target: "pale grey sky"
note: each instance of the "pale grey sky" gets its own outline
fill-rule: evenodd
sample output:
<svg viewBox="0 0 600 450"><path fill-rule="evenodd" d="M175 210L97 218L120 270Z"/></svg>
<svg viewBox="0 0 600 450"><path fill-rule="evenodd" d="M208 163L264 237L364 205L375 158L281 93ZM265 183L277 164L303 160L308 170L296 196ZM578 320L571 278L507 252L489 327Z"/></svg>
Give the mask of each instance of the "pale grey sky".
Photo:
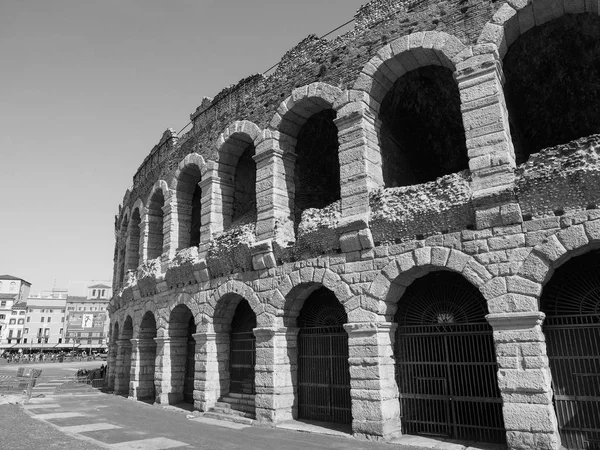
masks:
<svg viewBox="0 0 600 450"><path fill-rule="evenodd" d="M223 88L251 74L262 72L280 60L284 53L309 34L322 35L351 19L363 0L31 0L0 0L0 273L21 277L32 283L32 292L66 286L76 280L108 280L112 275L114 240L113 220L125 191L131 184L133 174L167 127L181 130L204 96L212 97Z"/></svg>

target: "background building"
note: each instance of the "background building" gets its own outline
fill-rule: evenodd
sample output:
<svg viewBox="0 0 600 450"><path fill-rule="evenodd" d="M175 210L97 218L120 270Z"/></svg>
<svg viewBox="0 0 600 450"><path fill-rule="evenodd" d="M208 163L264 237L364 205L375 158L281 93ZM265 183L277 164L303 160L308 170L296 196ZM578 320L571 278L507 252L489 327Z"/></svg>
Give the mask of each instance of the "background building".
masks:
<svg viewBox="0 0 600 450"><path fill-rule="evenodd" d="M25 327L23 331L24 335L24 339L23 343L13 349L19 348L40 349L57 349L64 341L64 327L66 307L67 292L64 290L57 290L49 292L43 292L35 296L30 296L27 300L27 313Z"/></svg>
<svg viewBox="0 0 600 450"><path fill-rule="evenodd" d="M98 350L107 348L108 338L108 330L109 322L107 309L109 301L112 296L112 289L109 285L101 284L95 284L88 287L87 297L72 296L68 296L66 303L66 324L65 347L78 348L81 350Z"/></svg>
<svg viewBox="0 0 600 450"><path fill-rule="evenodd" d="M12 309L15 304L26 299L30 291L31 283L17 277L10 275L0 275L0 351L5 343L6 345L9 333L9 329L8 325L13 325L11 328L14 336L18 336L18 318L12 314ZM15 319L15 323L11 324L11 319Z"/></svg>

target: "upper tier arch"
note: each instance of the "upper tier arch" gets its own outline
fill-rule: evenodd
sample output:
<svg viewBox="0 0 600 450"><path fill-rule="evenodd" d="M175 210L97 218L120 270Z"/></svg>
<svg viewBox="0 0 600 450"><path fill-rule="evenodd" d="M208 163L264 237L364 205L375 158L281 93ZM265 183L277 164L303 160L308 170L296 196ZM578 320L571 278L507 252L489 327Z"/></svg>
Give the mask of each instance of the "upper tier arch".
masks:
<svg viewBox="0 0 600 450"><path fill-rule="evenodd" d="M401 37L384 46L365 65L358 76L352 89L366 92L375 102L372 106L376 113L379 111L380 104L385 96L396 80L406 73L419 67L430 65L440 65L454 71L457 63L461 60L460 53L467 47L455 37L443 32L429 31L415 33Z"/></svg>

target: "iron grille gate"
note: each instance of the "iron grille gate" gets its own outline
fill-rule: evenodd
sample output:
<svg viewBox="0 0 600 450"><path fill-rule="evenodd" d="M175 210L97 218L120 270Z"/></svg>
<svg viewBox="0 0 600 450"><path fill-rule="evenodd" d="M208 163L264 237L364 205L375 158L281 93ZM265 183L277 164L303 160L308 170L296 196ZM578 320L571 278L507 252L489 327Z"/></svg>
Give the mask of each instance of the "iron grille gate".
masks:
<svg viewBox="0 0 600 450"><path fill-rule="evenodd" d="M195 340L192 339L187 341L187 349L185 370L184 381L184 393L183 393L185 402L192 403L194 402L193 395L194 386L195 368Z"/></svg>
<svg viewBox="0 0 600 450"><path fill-rule="evenodd" d="M503 425L502 406L496 379L497 368L492 333L487 323L410 326L399 327L397 331L396 368L397 383L399 388L402 427L404 434L422 434L444 436L458 439L497 442L505 442L505 430Z"/></svg>
<svg viewBox="0 0 600 450"><path fill-rule="evenodd" d="M245 394L255 394L255 372L254 368L255 364L255 337L253 332L232 332L230 344L230 392Z"/></svg>
<svg viewBox="0 0 600 450"><path fill-rule="evenodd" d="M552 377L552 385L554 393L554 404L559 424L563 446L569 449L600 449L600 318L596 315L574 316L549 317L544 327L547 343L547 348Z"/></svg>
<svg viewBox="0 0 600 450"><path fill-rule="evenodd" d="M554 403L562 444L565 448L572 449L600 450L600 251L592 251L584 255L571 259L558 269L544 288L539 308L547 314L542 330L545 334L554 395Z"/></svg>
<svg viewBox="0 0 600 450"><path fill-rule="evenodd" d="M229 392L241 394L255 394L255 338L253 330L256 326L256 316L247 301L244 299L239 302L236 308L231 324L229 365L230 377L230 385Z"/></svg>
<svg viewBox="0 0 600 450"><path fill-rule="evenodd" d="M348 357L348 336L342 326L331 327L318 327L302 328L299 333L298 340L298 380L299 418L311 420L341 423L352 423L350 389L350 381Z"/></svg>
<svg viewBox="0 0 600 450"><path fill-rule="evenodd" d="M501 399L497 381L497 368L492 330L485 318L486 302L477 289L459 274L448 272L434 272L414 281L406 290L401 300L395 319L399 326L396 333L396 376L399 389L402 428L405 434L426 434L450 437L456 439L504 443L505 439Z"/></svg>

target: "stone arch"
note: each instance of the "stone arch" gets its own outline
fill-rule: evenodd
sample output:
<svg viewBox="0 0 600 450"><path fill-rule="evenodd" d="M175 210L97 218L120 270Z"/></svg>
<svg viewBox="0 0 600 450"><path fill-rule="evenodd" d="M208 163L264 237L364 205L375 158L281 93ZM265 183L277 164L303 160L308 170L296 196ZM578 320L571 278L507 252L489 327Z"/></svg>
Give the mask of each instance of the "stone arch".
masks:
<svg viewBox="0 0 600 450"><path fill-rule="evenodd" d="M484 27L478 39L479 47L488 46L490 53L497 52L501 61L504 78L504 93L516 163L521 164L529 160L530 156L542 150L600 132L596 108L600 95L596 81L600 73L598 66L600 55L596 44L600 36L600 20L597 2L587 2L571 0L552 2L541 0L510 0L503 4ZM578 105L578 108L564 108L565 104Z"/></svg>
<svg viewBox="0 0 600 450"><path fill-rule="evenodd" d="M461 54L466 48L457 38L442 32L430 31L414 33L397 39L386 45L364 66L353 87L353 91L363 91L364 97L350 108L360 106L373 123L364 124L372 128L376 142L374 149L380 154L370 160L381 164L383 187L398 187L424 183L468 168L468 159L465 132L458 84L454 76L457 63L463 58Z"/></svg>
<svg viewBox="0 0 600 450"><path fill-rule="evenodd" d="M130 210L128 205L122 213L117 235L117 286L121 287L123 285L126 268L128 232L130 220Z"/></svg>
<svg viewBox="0 0 600 450"><path fill-rule="evenodd" d="M399 255L393 260L388 263L374 279L362 301L363 308L386 317L387 321L392 321L397 308L397 303L406 289L414 279L419 278L432 271L439 270L447 270L459 273L479 290L489 303L484 287L493 277L486 268L472 257L458 250L437 246L435 247L422 247ZM487 308L491 311L489 304Z"/></svg>
<svg viewBox="0 0 600 450"><path fill-rule="evenodd" d="M141 236L142 236L140 227L141 225L142 217L144 217L144 205L141 199L139 197L132 206L129 223L127 231L125 267L125 271L132 270L136 270L139 265L140 261Z"/></svg>
<svg viewBox="0 0 600 450"><path fill-rule="evenodd" d="M322 208L340 199L341 195L339 163L339 147L338 130L335 124L336 113L333 106L343 93L339 88L320 82L314 83L294 89L289 97L281 103L265 132L265 136L258 148L256 159L258 168L257 185L266 184L261 182L273 177L286 181L284 186L278 183L277 192L278 203L276 207L282 216L282 222L286 224L285 232L289 234L289 241L293 241L293 236L300 222L302 211L309 208ZM321 164L315 165L314 159L320 159ZM266 159L271 155L271 160Z"/></svg>
<svg viewBox="0 0 600 450"><path fill-rule="evenodd" d="M146 203L145 219L147 234L147 240L144 242L146 259L154 259L161 256L164 251L166 242L165 237L165 218L164 207L169 203L170 197L170 191L167 184L164 180L158 180L153 186L150 193L147 198Z"/></svg>
<svg viewBox="0 0 600 450"><path fill-rule="evenodd" d="M207 166L202 156L196 153L192 153L187 155L179 164L172 181L172 197L171 201L172 217L176 222L176 226L171 228L173 235L171 240L178 250L180 249L199 245L200 241L202 197L202 191L200 184L207 171Z"/></svg>
<svg viewBox="0 0 600 450"><path fill-rule="evenodd" d="M554 271L571 258L578 256L600 247L600 218L580 224L573 225L547 237L543 242L534 247L529 255L523 262L517 274L508 284L508 296L513 295L515 311L521 312L530 311L538 312L539 308L539 301L543 287L553 275ZM514 287L511 289L511 281ZM502 299L503 295L497 298Z"/></svg>
<svg viewBox="0 0 600 450"><path fill-rule="evenodd" d="M230 321L239 302L242 298L247 301L257 318L257 327L268 326L270 321L256 292L249 285L237 280L228 280L217 287L213 292L208 301L202 309L203 317L215 326L215 318L217 323Z"/></svg>
<svg viewBox="0 0 600 450"><path fill-rule="evenodd" d="M139 335L141 323L143 318L148 312L152 314L156 320L157 332L157 336L161 335L158 332L160 325L160 313L159 309L154 301L145 301L141 306L141 308L136 311L135 316L134 338L139 339L140 337Z"/></svg>
<svg viewBox="0 0 600 450"><path fill-rule="evenodd" d="M360 321L377 321L377 317L369 312L362 309L359 296L354 295L347 283L343 281L339 275L327 268L306 267L294 271L284 277L272 295L271 304L275 307L285 326L293 326L306 298L320 287L324 287L332 291L346 312L349 322L356 320L358 316L364 316Z"/></svg>
<svg viewBox="0 0 600 450"><path fill-rule="evenodd" d="M172 313L174 309L181 305L186 306L190 311L194 320L195 325L198 327L200 325L201 321L200 313L201 307L199 303L195 298L195 297L185 292L180 292L170 297L163 311L157 315L164 319L164 335L168 336L170 333L169 327ZM158 317L157 322L158 324Z"/></svg>
<svg viewBox="0 0 600 450"><path fill-rule="evenodd" d="M309 85L299 87L294 89L289 97L281 103L269 125L269 129L286 135L295 138L302 126L310 116L325 109L331 108L342 95L342 90L338 88L322 82L316 82Z"/></svg>
<svg viewBox="0 0 600 450"><path fill-rule="evenodd" d="M504 57L510 46L521 35L535 26L539 26L567 14L578 14L583 13L600 14L598 2L584 2L573 0L566 0L558 2L549 2L542 0L508 0L498 9L491 19L483 28L477 40L477 44L494 44L499 51L500 59Z"/></svg>
<svg viewBox="0 0 600 450"><path fill-rule="evenodd" d="M233 223L250 223L256 221L256 165L254 158L259 140L262 136L260 128L252 122L245 120L232 123L221 134L216 144L218 155L215 165L215 179L220 185L223 229L227 229Z"/></svg>
<svg viewBox="0 0 600 450"><path fill-rule="evenodd" d="M457 63L462 60L461 52L466 49L465 45L455 37L444 32L432 31L414 33L397 39L383 47L366 63L353 86L353 90L366 92L369 98L365 99L377 116L382 100L397 79L406 73L419 67L431 65L439 65L454 71Z"/></svg>

